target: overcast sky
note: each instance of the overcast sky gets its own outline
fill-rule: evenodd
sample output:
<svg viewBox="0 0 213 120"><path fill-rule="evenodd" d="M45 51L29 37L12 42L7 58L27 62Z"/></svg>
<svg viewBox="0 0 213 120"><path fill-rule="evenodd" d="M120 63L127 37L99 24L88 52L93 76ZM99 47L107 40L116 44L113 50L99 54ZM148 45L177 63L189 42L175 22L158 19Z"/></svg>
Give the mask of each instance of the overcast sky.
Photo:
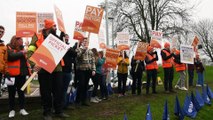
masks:
<svg viewBox="0 0 213 120"><path fill-rule="evenodd" d="M15 35L15 31L16 21L15 23L16 17L16 11L37 12L50 12L54 13L54 8L53 10L54 3L62 12L62 13L67 33L69 34L71 39L70 39L72 42L73 32L76 19L78 21L83 21L84 14L86 6L86 5L97 6L102 2L105 0L1 0L0 9L1 7L0 21L0 25L3 25L6 29L5 35L3 38L7 44L11 37L11 36ZM201 2L198 2L198 0L188 0L194 3L200 3L195 11L193 17L197 20L208 18L213 19L213 9L212 4L213 6L213 0L201 0ZM92 43L97 43L97 40L94 39L97 37L93 37L96 35L92 35L95 42Z"/></svg>
<svg viewBox="0 0 213 120"><path fill-rule="evenodd" d="M56 23L56 20L54 10L54 3L62 12L63 18L65 26L67 32L70 36L70 42L74 41L73 40L73 34L75 23L75 21L83 21L84 14L86 6L86 5L97 6L99 5L101 1L105 1L103 0L1 0L0 9L1 7L0 21L0 25L4 26L6 30L3 39L7 43L8 43L12 36L15 35L16 19L16 11L35 12L50 12L54 13L54 18ZM96 35L91 35L92 38Z"/></svg>

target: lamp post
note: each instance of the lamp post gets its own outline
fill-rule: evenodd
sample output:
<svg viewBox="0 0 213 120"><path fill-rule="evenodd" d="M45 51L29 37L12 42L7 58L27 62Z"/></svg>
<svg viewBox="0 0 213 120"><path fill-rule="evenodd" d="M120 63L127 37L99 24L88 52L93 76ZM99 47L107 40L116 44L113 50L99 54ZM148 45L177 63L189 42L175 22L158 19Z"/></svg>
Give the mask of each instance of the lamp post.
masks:
<svg viewBox="0 0 213 120"><path fill-rule="evenodd" d="M108 29L108 0L105 0L105 16L106 30L106 43L108 47L109 45L109 37L108 32L109 34Z"/></svg>
<svg viewBox="0 0 213 120"><path fill-rule="evenodd" d="M112 33L111 37L112 43L112 48L114 48L114 34L113 36L114 28L114 18L112 17L108 17L109 20L111 20L112 27L111 25L112 29L111 27L111 35Z"/></svg>
<svg viewBox="0 0 213 120"><path fill-rule="evenodd" d="M111 25L112 29L111 27L111 35L112 33L111 37L112 43L112 48L114 48L114 39L113 35L114 29L113 31L114 25L114 18L112 17L108 17L109 20L111 20L112 27ZM113 68L112 71L112 78L114 79L115 74Z"/></svg>

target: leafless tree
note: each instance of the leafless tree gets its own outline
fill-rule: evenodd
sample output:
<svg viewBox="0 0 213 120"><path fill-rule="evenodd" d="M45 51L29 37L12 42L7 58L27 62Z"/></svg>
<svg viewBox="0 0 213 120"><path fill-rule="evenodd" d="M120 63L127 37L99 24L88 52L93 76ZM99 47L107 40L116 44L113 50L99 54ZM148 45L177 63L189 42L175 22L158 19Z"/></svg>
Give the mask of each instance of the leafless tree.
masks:
<svg viewBox="0 0 213 120"><path fill-rule="evenodd" d="M206 20L202 20L192 25L192 29L196 35L197 35L199 39L201 44L202 44L203 48L202 49L204 52L211 60L213 63L213 21L208 19L204 19Z"/></svg>
<svg viewBox="0 0 213 120"><path fill-rule="evenodd" d="M109 15L115 17L116 24L116 31L122 31L124 30L129 31L133 38L139 39L143 41L150 42L150 30L159 30L163 32L164 32L165 37L166 36L173 34L181 34L185 33L185 29L182 27L184 23L188 22L190 17L190 13L194 6L187 6L189 1L187 0L112 0L109 4L110 8L109 9Z"/></svg>

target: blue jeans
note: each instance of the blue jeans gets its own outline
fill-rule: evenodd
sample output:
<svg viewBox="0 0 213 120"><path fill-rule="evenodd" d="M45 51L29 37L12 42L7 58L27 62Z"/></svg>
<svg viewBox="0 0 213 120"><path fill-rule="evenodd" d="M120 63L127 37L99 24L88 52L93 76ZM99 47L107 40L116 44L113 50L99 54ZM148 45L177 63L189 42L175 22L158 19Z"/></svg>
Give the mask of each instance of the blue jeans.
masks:
<svg viewBox="0 0 213 120"><path fill-rule="evenodd" d="M203 85L204 81L204 77L203 73L199 72L198 73L197 72L198 76L197 84L202 85Z"/></svg>
<svg viewBox="0 0 213 120"><path fill-rule="evenodd" d="M67 107L68 105L67 99L68 101L67 95L67 91L69 84L71 80L72 74L70 73L65 73L64 71L63 76L63 92L64 98L63 103L63 107Z"/></svg>

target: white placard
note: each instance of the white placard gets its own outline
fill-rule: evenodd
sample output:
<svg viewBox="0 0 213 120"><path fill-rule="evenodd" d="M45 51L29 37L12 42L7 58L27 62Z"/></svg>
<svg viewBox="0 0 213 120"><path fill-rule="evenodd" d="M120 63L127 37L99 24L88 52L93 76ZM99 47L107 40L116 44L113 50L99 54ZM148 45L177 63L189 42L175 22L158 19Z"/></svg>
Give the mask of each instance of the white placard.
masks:
<svg viewBox="0 0 213 120"><path fill-rule="evenodd" d="M30 58L30 60L34 62L36 65L41 67L50 73L52 73L55 68L61 60L67 51L70 47L70 46L63 42L59 39L53 35L51 34L50 34L39 47Z"/></svg>
<svg viewBox="0 0 213 120"><path fill-rule="evenodd" d="M193 46L187 45L180 45L180 55L181 63L194 64L194 51Z"/></svg>

